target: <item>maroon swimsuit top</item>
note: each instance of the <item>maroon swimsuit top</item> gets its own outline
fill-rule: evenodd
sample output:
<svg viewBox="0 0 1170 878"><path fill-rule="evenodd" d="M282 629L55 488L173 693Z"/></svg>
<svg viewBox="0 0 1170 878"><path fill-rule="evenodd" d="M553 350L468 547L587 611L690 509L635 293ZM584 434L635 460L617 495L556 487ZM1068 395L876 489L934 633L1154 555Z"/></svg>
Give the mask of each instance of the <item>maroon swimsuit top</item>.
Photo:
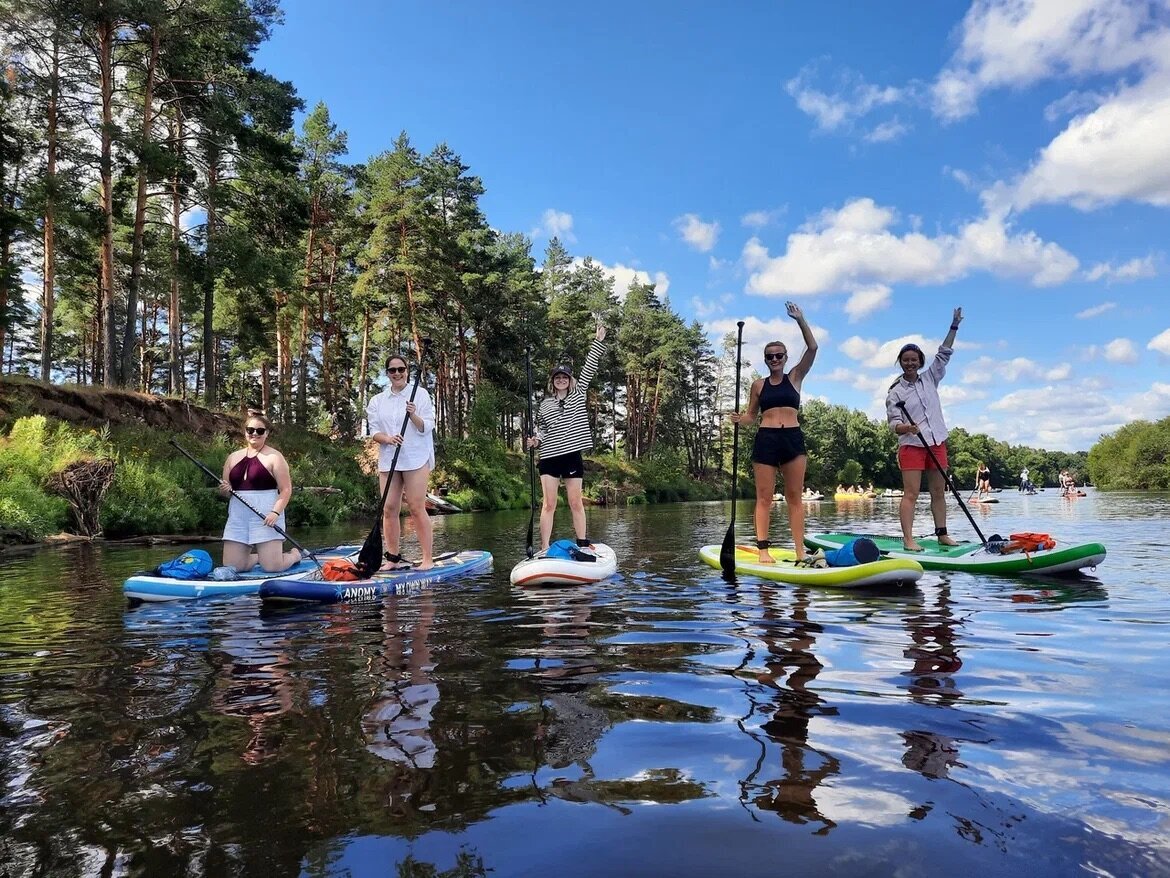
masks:
<svg viewBox="0 0 1170 878"><path fill-rule="evenodd" d="M229 483L234 490L278 490L278 486L274 477L259 459L258 456L244 456L229 472Z"/></svg>

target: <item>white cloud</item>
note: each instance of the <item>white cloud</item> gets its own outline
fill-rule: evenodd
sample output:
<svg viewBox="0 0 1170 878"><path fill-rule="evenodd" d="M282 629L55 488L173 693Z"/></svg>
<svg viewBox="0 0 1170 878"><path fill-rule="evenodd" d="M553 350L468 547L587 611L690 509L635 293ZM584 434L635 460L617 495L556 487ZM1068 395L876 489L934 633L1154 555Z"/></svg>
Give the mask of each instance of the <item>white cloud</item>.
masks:
<svg viewBox="0 0 1170 878"><path fill-rule="evenodd" d="M1170 408L1170 383L1153 382L1148 389L1126 395L1092 380L1024 389L999 396L982 408L1003 413L996 421L996 439L1055 450L1087 450L1103 435L1116 432L1123 425L1136 419L1159 420ZM1076 413L1076 418L1070 418L1071 411Z"/></svg>
<svg viewBox="0 0 1170 878"><path fill-rule="evenodd" d="M1092 111L1102 104L1107 99L1105 95L1095 92L1088 92L1074 91L1050 103L1044 110L1044 116L1047 121L1054 122L1067 116L1073 116Z"/></svg>
<svg viewBox="0 0 1170 878"><path fill-rule="evenodd" d="M872 143L882 143L896 140L909 131L909 127L896 118L878 125L863 136L864 141Z"/></svg>
<svg viewBox="0 0 1170 878"><path fill-rule="evenodd" d="M551 238L556 236L564 242L573 243L577 240L573 232L574 219L570 213L555 210L550 208L545 210L542 216L541 225L530 233L530 237L536 237L542 234Z"/></svg>
<svg viewBox="0 0 1170 878"><path fill-rule="evenodd" d="M1140 201L1159 206L1170 206L1170 100L1164 76L1141 87L1125 90L1088 115L1078 117L1043 149L1033 165L1014 186L1014 203L1021 209L1037 204L1067 202L1084 211L1122 200ZM1170 40L1165 49L1170 52Z"/></svg>
<svg viewBox="0 0 1170 878"><path fill-rule="evenodd" d="M1045 367L1027 358L1019 357L1003 360L982 356L971 362L965 369L960 380L961 384L978 384L985 385L991 381L1002 382L1014 382L1024 380L1062 381L1067 379L1071 373L1071 364L1063 363L1053 367Z"/></svg>
<svg viewBox="0 0 1170 878"><path fill-rule="evenodd" d="M1118 266L1111 263L1099 263L1095 265L1084 274L1087 281L1094 281L1105 279L1108 283L1119 282L1130 282L1136 280L1155 276L1157 272L1154 263L1153 255L1142 258L1134 258Z"/></svg>
<svg viewBox="0 0 1170 878"><path fill-rule="evenodd" d="M744 214L740 220L742 226L752 228L760 228L772 224L785 212L785 208L780 208L769 210L754 210Z"/></svg>
<svg viewBox="0 0 1170 878"><path fill-rule="evenodd" d="M1057 76L1115 73L1134 67L1147 69L1162 62L1164 49L1157 45L1164 30L1158 23L1153 4L1140 0L975 0L959 28L960 46L932 88L935 113L946 120L956 120L974 112L980 95L989 89L1024 86Z"/></svg>
<svg viewBox="0 0 1170 878"><path fill-rule="evenodd" d="M1078 267L1077 259L1054 243L1045 243L1034 232L1013 233L1001 214L990 214L964 224L956 234L942 234L932 238L916 230L899 235L890 230L897 218L895 210L877 205L871 198L856 198L837 210L827 210L787 238L786 254L772 258L764 245L754 236L743 248L742 259L750 274L746 287L748 292L763 295L812 294L846 291L855 292L878 285L946 283L980 270L1003 276L1024 277L1039 287L1065 281Z"/></svg>
<svg viewBox="0 0 1170 878"><path fill-rule="evenodd" d="M1170 327L1151 339L1147 345L1147 349L1153 350L1163 355L1170 356Z"/></svg>
<svg viewBox="0 0 1170 878"><path fill-rule="evenodd" d="M1087 319L1098 316L1116 307L1116 302L1108 301L1103 303L1083 310L1077 313L1075 317L1079 319Z"/></svg>
<svg viewBox="0 0 1170 878"><path fill-rule="evenodd" d="M749 363L758 371L765 371L762 348L771 341L779 341L785 344L790 353L789 366L793 365L805 349L802 335L796 322L785 314L765 320L755 317L746 317L743 336L744 375L750 374ZM705 322L705 328L709 336L717 340L729 333L737 332L736 319L728 317ZM824 346L830 335L828 329L809 323L819 346Z"/></svg>
<svg viewBox="0 0 1170 878"><path fill-rule="evenodd" d="M846 303L845 310L851 322L855 322L877 311L889 306L891 298L891 291L890 287L880 284L869 286L854 291Z"/></svg>
<svg viewBox="0 0 1170 878"><path fill-rule="evenodd" d="M1113 363L1131 364L1139 361L1139 355L1132 341L1125 338L1117 338L1107 343L1104 347L1103 355L1106 360Z"/></svg>
<svg viewBox="0 0 1170 878"><path fill-rule="evenodd" d="M657 271L652 275L644 270L632 268L620 263L609 266L594 259L594 263L606 275L614 280L614 291L619 299L623 301L631 283L636 280L640 284L655 284L655 294L661 299L665 298L670 286L669 276L665 272ZM574 266L582 264L584 260L576 258L571 262Z"/></svg>
<svg viewBox="0 0 1170 878"><path fill-rule="evenodd" d="M716 245L721 229L720 224L716 222L704 223L697 214L688 213L676 218L673 222L674 227L679 231L681 237L690 247L701 252L709 252Z"/></svg>
<svg viewBox="0 0 1170 878"><path fill-rule="evenodd" d="M810 84L818 76L818 64L806 65L793 79L786 82L786 91L792 96L800 110L813 118L821 131L832 131L847 125L877 108L901 102L908 98L909 90L890 86L882 87L868 83L857 73L845 69L838 73L836 86L832 94L814 87Z"/></svg>

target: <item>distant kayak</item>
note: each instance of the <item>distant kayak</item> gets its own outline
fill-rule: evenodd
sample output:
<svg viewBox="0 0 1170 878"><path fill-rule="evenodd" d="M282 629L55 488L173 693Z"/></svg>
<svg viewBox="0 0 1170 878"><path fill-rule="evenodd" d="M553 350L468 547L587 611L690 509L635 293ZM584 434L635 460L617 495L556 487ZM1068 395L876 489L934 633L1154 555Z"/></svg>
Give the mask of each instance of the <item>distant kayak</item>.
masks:
<svg viewBox="0 0 1170 878"><path fill-rule="evenodd" d="M350 581L323 581L316 569L301 577L273 576L259 585L258 592L264 603L346 603L379 600L388 595L421 589L447 579L490 570L494 561L490 552L479 550L468 550L437 557L432 568L428 570L411 569L380 571L369 579Z"/></svg>
<svg viewBox="0 0 1170 878"><path fill-rule="evenodd" d="M1087 492L1079 491L1079 490L1074 492L1070 491L1062 491L1061 496L1066 498L1083 497L1087 496Z"/></svg>
<svg viewBox="0 0 1170 878"><path fill-rule="evenodd" d="M802 502L813 502L823 500L824 496L821 492L816 492L811 494L803 494L801 498ZM773 502L786 502L786 499L784 495L780 493L775 493L773 496Z"/></svg>
<svg viewBox="0 0 1170 878"><path fill-rule="evenodd" d="M735 572L740 575L749 575L794 584L844 588L859 588L914 584L923 574L923 567L915 561L890 558L847 567L829 567L819 568L795 566L795 551L773 547L769 552L776 564L759 564L757 548L737 545L735 559ZM699 554L702 561L717 569L721 569L720 558L721 545L710 545L701 548Z"/></svg>
<svg viewBox="0 0 1170 878"><path fill-rule="evenodd" d="M568 558L548 557L542 553L518 563L511 572L510 580L513 585L522 586L576 586L595 583L613 576L617 569L616 552L604 543L594 543L585 550L595 557L595 561L581 561Z"/></svg>
<svg viewBox="0 0 1170 878"><path fill-rule="evenodd" d="M997 498L986 498L982 499L978 498L974 498L967 502L981 504L996 504L1001 501Z"/></svg>
<svg viewBox="0 0 1170 878"><path fill-rule="evenodd" d="M905 551L900 537L850 533L824 533L807 536L804 541L808 546L827 550L839 547L860 536L867 536L875 542L883 555L890 558L913 559L929 570L960 570L975 573L1015 575L1028 574L1066 574L1097 566L1105 560L1106 546L1097 542L1072 544L1057 542L1054 548L1025 553L997 554L987 552L981 544L966 542L954 547L941 546L935 538L921 538L917 541L926 550L922 552Z"/></svg>
<svg viewBox="0 0 1170 878"><path fill-rule="evenodd" d="M844 501L868 500L873 499L877 496L873 493L864 493L860 494L848 492L836 492L834 495L834 500L839 502Z"/></svg>
<svg viewBox="0 0 1170 878"><path fill-rule="evenodd" d="M185 580L160 576L147 571L129 577L123 584L123 594L131 601L158 602L253 594L258 591L262 582L273 577L298 578L317 571L317 566L311 559L306 557L289 569L281 572L266 571L258 565L248 571L236 573L233 579L219 580L208 577ZM346 545L314 550L314 554L320 559L343 557L357 553L361 547L356 545Z"/></svg>

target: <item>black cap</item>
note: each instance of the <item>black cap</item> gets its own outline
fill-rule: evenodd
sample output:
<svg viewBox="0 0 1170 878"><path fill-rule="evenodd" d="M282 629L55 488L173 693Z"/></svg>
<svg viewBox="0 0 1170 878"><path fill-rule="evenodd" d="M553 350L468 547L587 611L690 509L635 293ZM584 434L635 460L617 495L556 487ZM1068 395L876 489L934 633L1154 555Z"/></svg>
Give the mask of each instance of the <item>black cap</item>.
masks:
<svg viewBox="0 0 1170 878"><path fill-rule="evenodd" d="M572 369L566 364L559 364L552 369L550 376L551 377L562 373L572 378Z"/></svg>

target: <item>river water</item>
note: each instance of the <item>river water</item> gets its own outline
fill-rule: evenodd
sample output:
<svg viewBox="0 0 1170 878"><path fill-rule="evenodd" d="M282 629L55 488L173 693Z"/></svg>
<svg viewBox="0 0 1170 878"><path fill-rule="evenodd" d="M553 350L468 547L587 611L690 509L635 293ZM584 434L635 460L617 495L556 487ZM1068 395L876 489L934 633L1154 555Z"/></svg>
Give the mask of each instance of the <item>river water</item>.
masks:
<svg viewBox="0 0 1170 878"><path fill-rule="evenodd" d="M178 549L85 545L42 549L0 560L0 869L2 875L398 875L589 876L922 875L1170 875L1170 584L1167 569L1170 495L1090 493L1084 499L1002 492L999 505L974 512L984 533L1026 530L1107 543L1110 555L1093 575L1063 582L927 573L916 587L870 593L792 587L748 578L730 584L696 560L699 545L720 542L730 517L726 502L590 511L590 534L615 546L620 576L593 588L521 591L508 585L508 571L522 557L527 512L450 516L437 520L436 548L487 548L495 554L495 572L375 604L272 611L253 597L128 607L119 588L126 575L177 554ZM809 504L810 530L897 531L894 504ZM298 535L316 546L363 539L365 527ZM951 532L968 539L974 533L951 501ZM739 535L750 539L750 503L739 502ZM779 504L772 536L787 533Z"/></svg>

